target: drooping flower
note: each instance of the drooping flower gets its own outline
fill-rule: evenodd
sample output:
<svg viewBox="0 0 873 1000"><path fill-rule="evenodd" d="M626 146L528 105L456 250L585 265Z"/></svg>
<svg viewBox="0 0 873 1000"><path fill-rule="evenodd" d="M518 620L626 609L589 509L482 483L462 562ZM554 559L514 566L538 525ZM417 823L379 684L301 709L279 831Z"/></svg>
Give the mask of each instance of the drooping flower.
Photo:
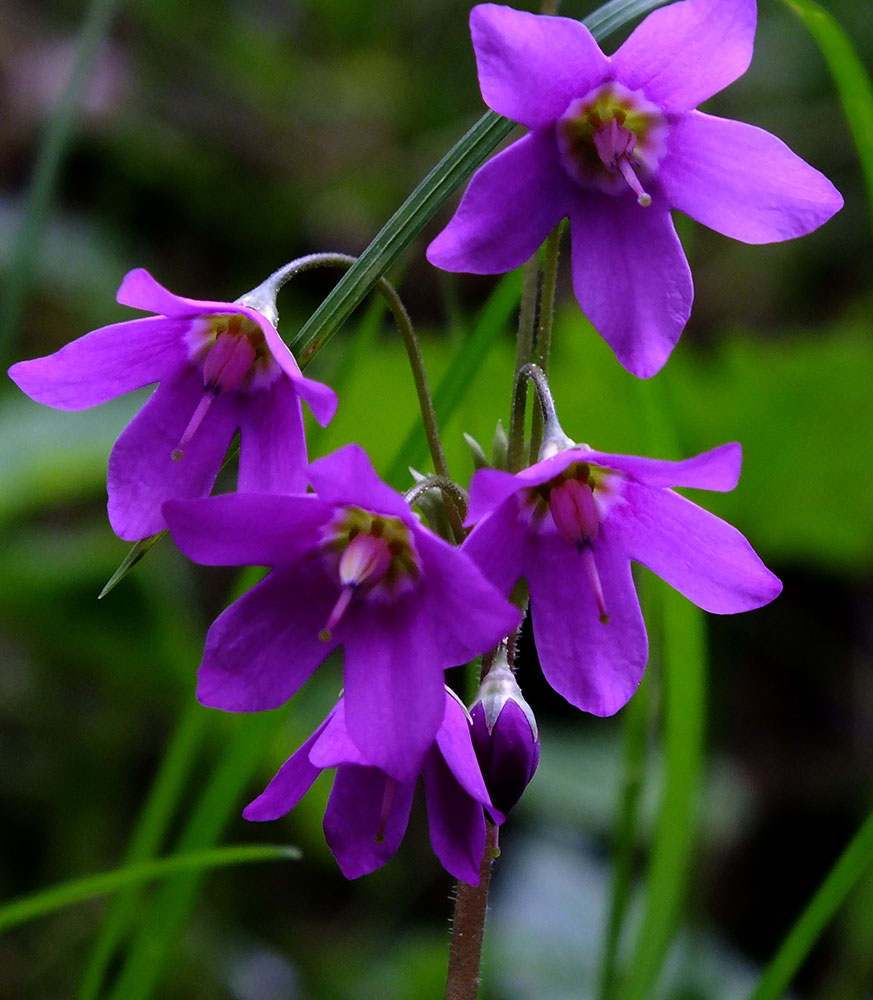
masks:
<svg viewBox="0 0 873 1000"><path fill-rule="evenodd" d="M494 805L504 814L508 813L516 804L535 773L539 762L540 746L537 725L531 708L523 696L507 659L505 646L501 645L495 654L489 670L483 679L470 710L472 725L473 742L488 792Z"/></svg>
<svg viewBox="0 0 873 1000"><path fill-rule="evenodd" d="M518 625L519 613L487 580L469 557L428 530L416 519L405 500L381 481L360 446L350 445L309 465L309 479L317 493L298 496L235 494L165 504L165 515L176 543L192 560L211 565L257 565L273 567L271 574L221 614L209 630L197 691L202 704L231 711L259 711L276 707L292 696L333 649L343 646L346 717L349 735L370 764L403 781L417 773L443 717L443 671L487 651Z"/></svg>
<svg viewBox="0 0 873 1000"><path fill-rule="evenodd" d="M269 318L247 304L191 300L170 293L141 268L127 273L116 295L119 303L158 314L97 329L48 356L13 365L8 374L35 401L64 410L85 409L155 382L160 383L150 399L121 435L110 454L108 476L108 514L114 532L122 538L136 541L166 527L160 508L167 499L204 496L210 492L235 431L240 430L239 489L249 491L303 491L306 485L306 453L300 399L306 400L320 424L327 424L336 410L336 396L330 388L304 376Z"/></svg>
<svg viewBox="0 0 873 1000"><path fill-rule="evenodd" d="M605 56L584 24L569 18L536 15L489 3L474 7L470 21L483 100L495 111L531 130L475 173L451 222L427 249L429 262L445 270L487 274L508 271L530 258L559 220L569 216L574 290L581 308L630 372L646 378L662 368L689 317L693 294L690 271L669 212L674 208L724 235L752 244L780 241L809 233L830 218L843 204L834 186L772 135L754 126L701 113L694 108L743 74L751 61L756 23L756 0L683 0L650 13L612 57Z"/></svg>
<svg viewBox="0 0 873 1000"><path fill-rule="evenodd" d="M534 639L542 669L551 686L575 706L597 715L612 715L628 701L641 679L648 655L646 632L631 573L631 561L640 562L705 611L722 614L751 610L772 601L782 589L779 580L765 567L741 532L669 488L682 486L728 492L738 483L742 449L735 443L677 462L598 452L581 445L557 451L516 475L492 469L479 470L472 479L468 523L476 525L462 547L505 594L521 576L528 582Z"/></svg>
<svg viewBox="0 0 873 1000"><path fill-rule="evenodd" d="M396 853L407 828L418 772L401 781L368 763L347 730L345 698L341 699L317 730L283 765L264 792L244 809L244 818L261 822L280 818L294 808L324 768L337 768L336 775L324 817L325 838L345 877L352 879L370 873L385 864ZM503 817L491 804L471 742L470 723L464 707L453 693L444 688L442 720L418 770L423 779L432 847L446 870L457 878L474 885L479 882L479 868L485 846L486 830L483 806L498 823Z"/></svg>

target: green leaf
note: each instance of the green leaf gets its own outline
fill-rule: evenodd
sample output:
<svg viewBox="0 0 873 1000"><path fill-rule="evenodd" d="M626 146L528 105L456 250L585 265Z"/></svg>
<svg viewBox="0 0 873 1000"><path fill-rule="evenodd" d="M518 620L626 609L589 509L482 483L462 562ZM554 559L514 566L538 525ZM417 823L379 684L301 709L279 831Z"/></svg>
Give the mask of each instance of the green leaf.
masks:
<svg viewBox="0 0 873 1000"><path fill-rule="evenodd" d="M854 139L867 186L871 217L873 217L873 89L870 77L846 33L832 15L812 0L784 0L806 27L819 47L832 76L845 113L848 125Z"/></svg>
<svg viewBox="0 0 873 1000"><path fill-rule="evenodd" d="M872 811L843 853L783 942L749 1000L779 1000L784 994L796 972L825 928L861 877L873 864L873 813Z"/></svg>
<svg viewBox="0 0 873 1000"><path fill-rule="evenodd" d="M59 909L144 882L183 872L202 871L223 866L263 861L297 859L301 856L298 849L290 846L268 845L242 845L181 854L128 866L115 870L70 881L0 906L0 933L30 920L50 914Z"/></svg>

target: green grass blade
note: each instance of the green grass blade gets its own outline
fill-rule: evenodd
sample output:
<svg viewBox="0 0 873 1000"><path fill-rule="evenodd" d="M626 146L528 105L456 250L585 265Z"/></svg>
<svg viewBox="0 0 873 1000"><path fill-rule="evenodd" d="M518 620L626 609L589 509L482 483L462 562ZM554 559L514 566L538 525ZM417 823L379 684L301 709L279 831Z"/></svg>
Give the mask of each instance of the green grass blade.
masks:
<svg viewBox="0 0 873 1000"><path fill-rule="evenodd" d="M873 218L873 88L870 77L846 33L833 16L813 0L784 0L801 20L819 47L833 79L846 116L847 122L856 145L867 188L870 211Z"/></svg>
<svg viewBox="0 0 873 1000"><path fill-rule="evenodd" d="M456 189L514 127L513 123L489 111L465 134L420 183L360 256L357 263L349 269L292 340L291 344L301 364L318 351L337 331L402 251L419 233ZM662 0L613 0L583 20L597 39L601 39L634 18L658 5Z"/></svg>
<svg viewBox="0 0 873 1000"><path fill-rule="evenodd" d="M238 812L243 790L262 761L283 720L281 712L253 714L238 720L238 727L202 793L181 835L178 846L180 852L209 849L218 839L231 815ZM173 948L182 935L186 919L195 902L204 872L195 870L183 873L167 881L151 908L141 922L111 995L112 1000L144 1000L154 994Z"/></svg>
<svg viewBox="0 0 873 1000"><path fill-rule="evenodd" d="M262 861L300 858L300 850L289 846L265 845L242 845L176 855L128 866L115 870L70 881L0 906L0 934L20 924L52 913L62 908L148 881L163 878L182 872L200 872L217 867Z"/></svg>
<svg viewBox="0 0 873 1000"><path fill-rule="evenodd" d="M210 716L198 703L191 701L175 731L152 787L124 859L128 866L157 856L175 811ZM88 961L76 1000L95 1000L99 996L108 967L130 923L140 897L139 886L132 886L114 897L108 908Z"/></svg>
<svg viewBox="0 0 873 1000"><path fill-rule="evenodd" d="M448 421L460 404L472 381L494 344L505 330L508 321L517 307L521 283L521 271L514 271L502 277L483 308L468 337L463 341L433 394L434 408L440 425ZM386 475L387 482L406 481L408 466L418 467L427 459L427 442L419 419L410 429Z"/></svg>
<svg viewBox="0 0 873 1000"><path fill-rule="evenodd" d="M686 893L697 826L698 791L703 762L704 721L706 696L706 644L703 612L664 584L660 589L663 612L664 725L663 729L664 779L646 885L643 920L633 953L628 982L620 994L623 1000L642 1000L649 996L662 967L679 922Z"/></svg>
<svg viewBox="0 0 873 1000"><path fill-rule="evenodd" d="M796 972L825 928L863 874L873 866L873 813L872 811L843 853L783 942L749 1000L778 1000L783 996Z"/></svg>
<svg viewBox="0 0 873 1000"><path fill-rule="evenodd" d="M73 68L45 132L38 154L33 174L24 201L21 220L15 244L12 250L3 308L0 312L0 358L8 357L31 284L41 236L64 158L72 138L83 93L100 47L108 32L111 19L119 0L91 0L87 8L79 38Z"/></svg>

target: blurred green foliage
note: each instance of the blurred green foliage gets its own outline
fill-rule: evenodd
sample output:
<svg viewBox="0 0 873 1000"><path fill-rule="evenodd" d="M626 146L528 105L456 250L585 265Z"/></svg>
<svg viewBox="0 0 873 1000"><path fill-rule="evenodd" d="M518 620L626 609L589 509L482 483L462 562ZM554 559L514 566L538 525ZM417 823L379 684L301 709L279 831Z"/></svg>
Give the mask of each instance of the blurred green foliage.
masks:
<svg viewBox="0 0 873 1000"><path fill-rule="evenodd" d="M762 0L756 56L747 75L711 102L711 111L769 127L835 181L847 200L843 213L808 239L770 247L743 247L679 220L697 282L694 315L667 369L647 384L628 377L575 307L563 269L553 368L555 396L566 432L601 449L649 452L652 414L669 407L680 457L734 439L744 444L743 480L732 494L694 497L741 528L787 585L778 604L750 615L711 622L710 765L702 782L703 826L687 923L658 996L742 997L868 807L873 726L870 609L873 556L873 350L870 228L862 171L824 62L800 23L783 4ZM235 298L287 259L316 249L359 252L425 173L482 112L466 25L469 4L446 0L421 5L355 0L145 0L120 6L98 60L35 262L33 288L9 358L37 356L126 313L112 298L125 271L143 265L174 290L197 297ZM94 599L126 550L109 532L103 512L106 453L143 394L78 415L41 410L6 383L0 391L0 798L3 804L1 895L5 898L119 864L175 725L191 701L205 627L241 585L230 573L189 566L164 540L104 602ZM185 793L162 838L171 850L229 745L250 748L259 773L234 790L213 836L224 842L293 841L305 860L216 873L185 920L157 994L167 998L399 998L439 995L444 969L449 881L431 854L420 809L398 857L384 870L350 885L338 873L319 829L329 783L323 778L290 818L263 829L238 819L242 807L325 714L341 682L337 663L321 669L292 705L257 722L203 710ZM619 721L580 718L546 690L531 663L521 679L543 722L543 766L504 832L486 953L486 998L593 996L608 893L607 845L619 798ZM438 404L450 468L463 484L472 470L464 430L488 447L498 418L508 419L515 315L496 279L437 274L424 263L422 249L448 215L449 205L392 273L419 329ZM69 0L5 4L0 57L0 264L6 276L29 174L46 121L63 90L84 5ZM357 439L386 473L407 439L427 465L403 349L378 305L362 309L310 368L337 386L342 404L334 424L311 437L313 455ZM0 998L74 996L105 909L98 902L0 937ZM854 896L843 923L808 962L797 987L804 997L869 997L873 894L868 883ZM289 340L336 279L315 273L297 279L280 296L281 330ZM828 0L868 67L873 59L873 30L866 4ZM650 837L662 758L648 753L638 860ZM135 900L133 918L143 922L159 888ZM594 4L567 0L561 11L581 18ZM410 482L396 465L395 486Z"/></svg>

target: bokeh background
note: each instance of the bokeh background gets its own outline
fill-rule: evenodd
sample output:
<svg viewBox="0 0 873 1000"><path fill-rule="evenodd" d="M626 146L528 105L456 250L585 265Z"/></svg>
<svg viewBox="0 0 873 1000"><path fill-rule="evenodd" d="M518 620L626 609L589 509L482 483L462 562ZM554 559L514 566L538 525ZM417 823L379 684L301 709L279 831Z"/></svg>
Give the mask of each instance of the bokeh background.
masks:
<svg viewBox="0 0 873 1000"><path fill-rule="evenodd" d="M576 308L562 268L552 384L566 431L604 450L646 453L668 426L675 458L738 439L744 443L744 476L733 495L696 498L741 528L786 586L782 598L761 612L708 622L707 760L700 782L700 825L686 910L657 995L711 1000L742 997L869 808L873 752L873 344L870 207L845 115L816 45L785 1L763 0L753 67L706 109L767 127L835 181L846 208L822 230L798 242L749 248L677 219L695 275L693 318L664 373L644 385L624 373ZM239 813L326 712L340 685L340 664L327 664L289 707L255 720L228 716L194 704L195 674L208 622L252 579L190 565L164 539L104 601L95 598L127 550L105 523L105 456L148 391L78 415L41 409L6 380L0 386L0 896L8 898L121 863L169 746L181 789L159 851L174 851L199 816L201 841L295 843L303 860L222 870L177 892L170 953L159 950L171 913L159 887L133 900L129 935L139 965L110 964L117 997L132 997L154 973L153 995L169 999L424 998L442 995L451 881L431 854L421 809L399 854L387 868L354 884L343 880L324 844L319 822L330 783L324 778L290 817L269 826L246 825ZM421 5L375 0L149 0L103 4L111 16L33 253L25 298L17 268L27 192L48 125L68 83L86 7L80 0L1 0L0 19L0 261L5 285L3 363L45 354L97 326L129 317L113 298L124 272L141 265L176 292L198 298L235 299L288 259L316 250L360 252L417 182L482 112L466 23L470 3L436 0ZM593 997L611 877L610 841L621 792L622 721L585 718L544 687L527 647L520 680L542 723L542 766L503 833L486 944L484 996L496 1000ZM464 430L489 446L497 418L508 419L517 280L444 275L426 265L423 248L449 217L454 198L391 271L420 332L432 382L465 389L442 426L450 467L464 485L472 470ZM310 437L314 456L356 439L397 487L409 486L407 463L428 469L403 352L380 305L364 305L309 369L338 388L342 405L331 428ZM0 998L75 997L107 907L97 900L0 936ZM797 978L797 997L853 999L873 996L873 878L858 887ZM637 862L643 872L659 786L659 674L654 662L645 698L647 738ZM336 280L315 272L297 279L280 294L280 330L289 340ZM825 0L870 66L873 24L866 2ZM561 13L582 18L596 6L587 0L564 0Z"/></svg>

